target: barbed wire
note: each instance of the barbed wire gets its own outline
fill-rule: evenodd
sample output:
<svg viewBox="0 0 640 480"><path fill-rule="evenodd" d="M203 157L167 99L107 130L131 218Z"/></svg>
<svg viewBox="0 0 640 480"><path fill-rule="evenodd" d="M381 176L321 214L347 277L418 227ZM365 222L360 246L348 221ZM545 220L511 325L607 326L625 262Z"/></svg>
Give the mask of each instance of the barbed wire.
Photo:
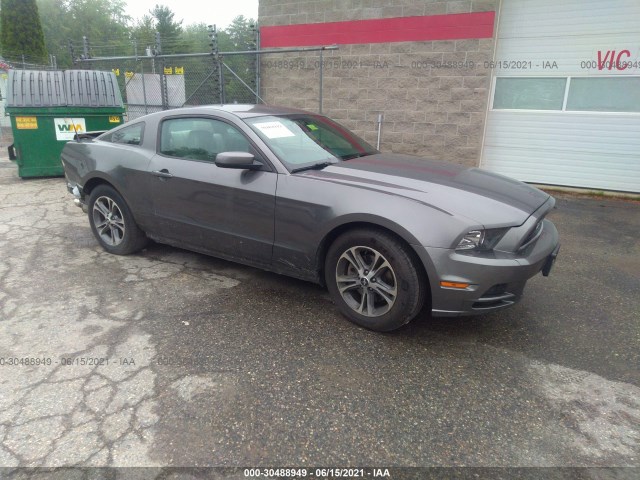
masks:
<svg viewBox="0 0 640 480"><path fill-rule="evenodd" d="M45 68L55 67L57 63L68 65L85 54L84 38L69 40L69 43L49 45L49 51L55 52L44 57L25 55L23 51L13 50L4 50L0 52L0 56L8 61L24 68L38 66ZM137 55L141 57L149 57L147 49L156 47L156 36L149 33L134 38L129 35L115 35L111 37L101 39L99 44L93 45L89 38L87 46L89 58L99 57ZM209 49L210 40L207 35L207 31L203 30L201 35L197 35L197 31L188 34L189 38L160 37L163 53L206 53ZM234 42L227 47L228 51L241 50L253 50L256 46L251 34L255 35L255 22L249 21L252 29L246 32L246 41ZM73 44L73 59L70 48ZM223 29L219 33L227 32Z"/></svg>

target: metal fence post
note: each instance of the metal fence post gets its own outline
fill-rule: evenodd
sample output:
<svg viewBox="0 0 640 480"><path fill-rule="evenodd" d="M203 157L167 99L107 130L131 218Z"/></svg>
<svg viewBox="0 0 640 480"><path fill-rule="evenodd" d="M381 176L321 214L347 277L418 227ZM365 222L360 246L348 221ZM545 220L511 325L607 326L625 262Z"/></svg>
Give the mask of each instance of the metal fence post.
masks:
<svg viewBox="0 0 640 480"><path fill-rule="evenodd" d="M222 66L222 59L220 55L218 53L217 58L217 65L219 76L219 86L220 104L224 104L225 102L224 76L224 74Z"/></svg>
<svg viewBox="0 0 640 480"><path fill-rule="evenodd" d="M256 24L255 41L256 48L255 61L255 76L256 98L256 103L258 103L258 100L262 100L260 97L260 89L261 71L260 73L261 67L260 56L258 52L260 49L260 35L259 26L260 25Z"/></svg>
<svg viewBox="0 0 640 480"><path fill-rule="evenodd" d="M323 112L323 51L321 48L319 51L320 66L319 64L319 113L322 114Z"/></svg>
<svg viewBox="0 0 640 480"><path fill-rule="evenodd" d="M140 67L142 78L143 99L144 105L144 111L146 115L148 112L147 98L146 91L146 86L144 68L144 60L140 60Z"/></svg>
<svg viewBox="0 0 640 480"><path fill-rule="evenodd" d="M378 125L377 132L377 144L376 149L378 150L380 149L381 141L381 137L383 120L384 116L381 112L378 116L378 122L377 120Z"/></svg>
<svg viewBox="0 0 640 480"><path fill-rule="evenodd" d="M155 36L156 40L156 55L160 57L160 77L161 103L163 111L169 109L168 100L167 82L165 72L165 60L162 54L161 36L159 32L156 32Z"/></svg>

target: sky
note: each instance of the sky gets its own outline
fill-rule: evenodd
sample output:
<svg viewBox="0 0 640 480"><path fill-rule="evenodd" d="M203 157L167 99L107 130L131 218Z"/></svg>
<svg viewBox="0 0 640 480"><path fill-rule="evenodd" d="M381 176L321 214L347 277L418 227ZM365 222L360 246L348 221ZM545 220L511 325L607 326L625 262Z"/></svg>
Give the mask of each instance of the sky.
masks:
<svg viewBox="0 0 640 480"><path fill-rule="evenodd" d="M226 28L236 16L243 15L248 18L257 19L258 15L258 0L162 0L127 0L127 12L133 19L137 19L148 13L157 4L164 5L170 8L175 14L174 20L183 20L183 26L195 23L215 24L219 28Z"/></svg>

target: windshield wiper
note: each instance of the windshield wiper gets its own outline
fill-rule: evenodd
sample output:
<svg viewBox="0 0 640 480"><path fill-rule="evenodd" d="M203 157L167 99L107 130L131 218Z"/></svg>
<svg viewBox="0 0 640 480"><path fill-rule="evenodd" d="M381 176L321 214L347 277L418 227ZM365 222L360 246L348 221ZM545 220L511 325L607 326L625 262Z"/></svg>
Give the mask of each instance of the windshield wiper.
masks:
<svg viewBox="0 0 640 480"><path fill-rule="evenodd" d="M296 168L291 170L291 173L294 173L307 170L320 170L328 166L333 165L338 162L332 162L327 161L323 162L320 162L313 164L301 167Z"/></svg>

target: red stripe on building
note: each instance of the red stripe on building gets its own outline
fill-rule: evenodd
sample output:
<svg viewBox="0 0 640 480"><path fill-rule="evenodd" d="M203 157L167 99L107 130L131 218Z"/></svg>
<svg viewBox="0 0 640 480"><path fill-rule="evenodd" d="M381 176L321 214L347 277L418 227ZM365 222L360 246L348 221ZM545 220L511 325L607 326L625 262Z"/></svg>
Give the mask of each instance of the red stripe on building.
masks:
<svg viewBox="0 0 640 480"><path fill-rule="evenodd" d="M360 44L440 40L469 39L489 38L493 37L495 11L473 13L393 18L336 22L261 27L261 48L317 46L339 44Z"/></svg>

